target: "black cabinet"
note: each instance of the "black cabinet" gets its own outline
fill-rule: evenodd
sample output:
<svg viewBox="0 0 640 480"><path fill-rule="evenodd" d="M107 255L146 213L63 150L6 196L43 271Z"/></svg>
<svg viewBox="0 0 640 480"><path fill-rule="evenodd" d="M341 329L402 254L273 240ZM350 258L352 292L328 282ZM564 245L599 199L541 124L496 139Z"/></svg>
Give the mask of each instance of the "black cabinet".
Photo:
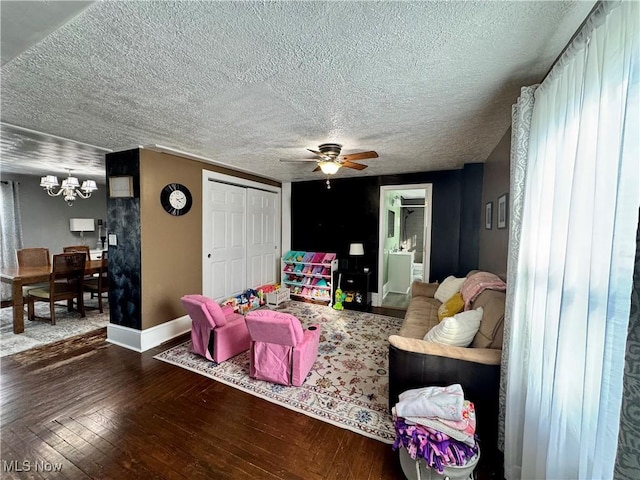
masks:
<svg viewBox="0 0 640 480"><path fill-rule="evenodd" d="M371 306L370 277L370 272L340 271L334 272L334 289L340 287L346 296L343 301L343 305L345 309L364 311L369 311Z"/></svg>

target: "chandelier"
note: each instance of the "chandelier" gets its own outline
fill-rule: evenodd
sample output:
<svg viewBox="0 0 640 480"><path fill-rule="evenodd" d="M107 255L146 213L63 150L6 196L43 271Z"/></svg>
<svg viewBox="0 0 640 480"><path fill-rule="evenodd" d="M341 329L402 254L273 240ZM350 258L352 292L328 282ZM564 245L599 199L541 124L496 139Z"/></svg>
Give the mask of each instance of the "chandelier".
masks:
<svg viewBox="0 0 640 480"><path fill-rule="evenodd" d="M53 197L63 195L65 200L69 206L73 206L76 196L86 200L91 196L92 192L97 190L97 186L95 180L84 180L80 186L78 178L71 176L72 169L67 169L68 173L68 177L62 181L62 184L57 192L54 189L60 185L57 176L53 175L48 175L41 178L40 186L44 188L49 196Z"/></svg>

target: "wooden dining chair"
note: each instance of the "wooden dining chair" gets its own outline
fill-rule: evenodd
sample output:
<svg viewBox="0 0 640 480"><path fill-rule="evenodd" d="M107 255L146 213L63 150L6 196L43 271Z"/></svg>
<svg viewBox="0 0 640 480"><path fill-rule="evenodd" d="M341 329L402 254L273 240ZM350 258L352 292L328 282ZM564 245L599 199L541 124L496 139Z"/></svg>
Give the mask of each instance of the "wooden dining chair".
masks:
<svg viewBox="0 0 640 480"><path fill-rule="evenodd" d="M19 267L29 267L50 266L51 264L49 249L39 247L37 248L25 248L16 250L17 262Z"/></svg>
<svg viewBox="0 0 640 480"><path fill-rule="evenodd" d="M72 246L67 246L63 247L63 252L66 253L73 253L80 252L85 253L86 257L86 261L90 261L91 260L90 255L90 250L89 246L85 245L76 245Z"/></svg>
<svg viewBox="0 0 640 480"><path fill-rule="evenodd" d="M98 275L85 280L83 288L85 292L90 292L93 299L96 294L98 298L98 304L100 313L103 313L103 294L109 292L108 273L108 251L104 250L102 253L100 270Z"/></svg>
<svg viewBox="0 0 640 480"><path fill-rule="evenodd" d="M51 324L55 326L55 302L63 300L71 300L76 299L78 307L81 317L85 317L83 297L83 287L86 258L85 253L80 252L76 253L69 253L57 254L53 256L53 267L48 287L36 288L29 289L27 296L28 314L29 320L35 320L35 313L34 304L36 301L45 302L49 302Z"/></svg>
<svg viewBox="0 0 640 480"><path fill-rule="evenodd" d="M30 248L16 249L16 254L18 267L51 267L51 259L48 248L40 247L36 247L34 248ZM48 286L48 283L38 283L29 285L23 287L23 295L25 298L30 288L40 288Z"/></svg>

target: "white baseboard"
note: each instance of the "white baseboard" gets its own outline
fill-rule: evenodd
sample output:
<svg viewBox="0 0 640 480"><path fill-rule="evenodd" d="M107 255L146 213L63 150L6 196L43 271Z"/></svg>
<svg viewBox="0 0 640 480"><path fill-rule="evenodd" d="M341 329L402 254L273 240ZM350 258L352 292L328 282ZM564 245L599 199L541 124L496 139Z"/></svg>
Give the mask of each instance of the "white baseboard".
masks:
<svg viewBox="0 0 640 480"><path fill-rule="evenodd" d="M107 327L107 341L114 344L140 353L157 346L173 338L183 334L191 330L191 318L187 315L144 330L139 330L110 323Z"/></svg>
<svg viewBox="0 0 640 480"><path fill-rule="evenodd" d="M373 307L374 306L380 306L380 301L378 292L371 292L371 298Z"/></svg>

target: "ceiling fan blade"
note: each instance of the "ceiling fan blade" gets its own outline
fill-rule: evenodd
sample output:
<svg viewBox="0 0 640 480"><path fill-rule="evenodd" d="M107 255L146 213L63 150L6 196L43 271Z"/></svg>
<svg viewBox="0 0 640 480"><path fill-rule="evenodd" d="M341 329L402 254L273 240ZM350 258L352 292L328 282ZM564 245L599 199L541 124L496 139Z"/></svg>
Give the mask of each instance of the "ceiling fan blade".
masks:
<svg viewBox="0 0 640 480"><path fill-rule="evenodd" d="M359 163L354 163L347 161L343 161L342 164L343 168L344 167L350 168L358 170L362 170L368 167L367 165L357 164Z"/></svg>
<svg viewBox="0 0 640 480"><path fill-rule="evenodd" d="M328 156L323 153L322 152L310 149L306 149L309 151L322 158L323 159L328 159Z"/></svg>
<svg viewBox="0 0 640 480"><path fill-rule="evenodd" d="M318 166L311 172L314 172L321 171L321 170L320 166Z"/></svg>
<svg viewBox="0 0 640 480"><path fill-rule="evenodd" d="M373 151L368 151L364 152L357 152L359 153L341 155L339 158L343 161L364 160L364 159L377 158L378 156L377 152Z"/></svg>
<svg viewBox="0 0 640 480"><path fill-rule="evenodd" d="M281 162L316 162L316 163L321 160L313 159L280 159Z"/></svg>

